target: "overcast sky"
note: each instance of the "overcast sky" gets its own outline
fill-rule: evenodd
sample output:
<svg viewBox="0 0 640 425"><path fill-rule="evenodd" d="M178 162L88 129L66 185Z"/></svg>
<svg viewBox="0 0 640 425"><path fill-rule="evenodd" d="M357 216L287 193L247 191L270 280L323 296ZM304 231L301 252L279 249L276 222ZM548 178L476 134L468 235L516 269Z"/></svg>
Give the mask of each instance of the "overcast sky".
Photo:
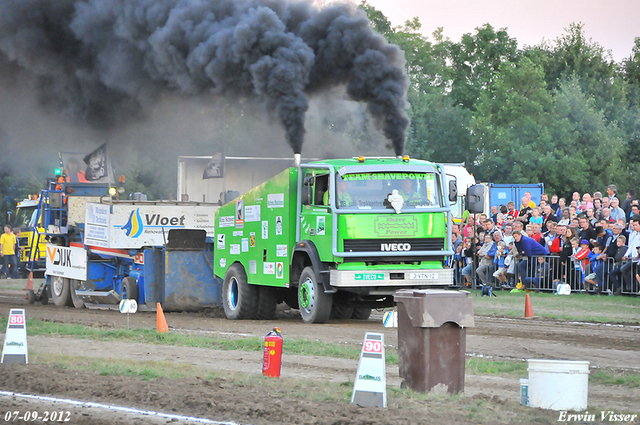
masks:
<svg viewBox="0 0 640 425"><path fill-rule="evenodd" d="M369 3L389 18L395 27L418 15L424 32L429 37L439 27L444 27L444 35L455 41L459 41L462 34L472 32L477 27L489 22L495 28L507 27L509 36L517 39L519 47L539 44L543 39L552 40L563 34L571 22L583 22L586 36L611 51L614 59L619 61L630 56L634 38L640 36L640 0L396 0L369 0ZM359 4L359 0L351 0Z"/></svg>

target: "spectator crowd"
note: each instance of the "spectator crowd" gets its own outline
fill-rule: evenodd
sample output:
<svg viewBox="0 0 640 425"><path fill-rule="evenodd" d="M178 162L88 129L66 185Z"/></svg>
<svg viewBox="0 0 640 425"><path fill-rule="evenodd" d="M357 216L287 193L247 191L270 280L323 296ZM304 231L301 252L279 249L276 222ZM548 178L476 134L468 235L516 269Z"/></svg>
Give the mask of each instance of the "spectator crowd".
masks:
<svg viewBox="0 0 640 425"><path fill-rule="evenodd" d="M629 190L622 200L615 185L608 185L605 196L600 192L580 194L574 191L570 200L554 195L542 194L539 205L532 201L530 192L526 192L519 205L509 201L506 205L492 205L490 214L468 214L461 223L453 226L454 269L457 283L462 286L481 285L496 288L526 288L534 290L555 290L561 282L571 285L572 290L597 294L639 293L640 285L640 203L633 190Z"/></svg>

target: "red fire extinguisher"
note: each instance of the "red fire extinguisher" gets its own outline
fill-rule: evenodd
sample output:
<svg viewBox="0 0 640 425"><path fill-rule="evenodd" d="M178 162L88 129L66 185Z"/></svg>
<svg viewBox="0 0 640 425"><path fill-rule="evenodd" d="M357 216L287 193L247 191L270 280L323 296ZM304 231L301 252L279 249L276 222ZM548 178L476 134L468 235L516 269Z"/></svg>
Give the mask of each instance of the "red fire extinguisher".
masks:
<svg viewBox="0 0 640 425"><path fill-rule="evenodd" d="M272 328L274 329L265 336L265 342L263 360L263 375L271 377L279 377L281 372L281 364L283 341L279 328Z"/></svg>

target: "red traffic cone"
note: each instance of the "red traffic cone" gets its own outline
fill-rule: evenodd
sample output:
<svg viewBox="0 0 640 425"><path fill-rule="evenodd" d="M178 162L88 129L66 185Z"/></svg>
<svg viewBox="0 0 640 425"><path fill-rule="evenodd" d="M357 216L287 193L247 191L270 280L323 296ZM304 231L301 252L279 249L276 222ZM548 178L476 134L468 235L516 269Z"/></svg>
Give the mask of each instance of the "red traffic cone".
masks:
<svg viewBox="0 0 640 425"><path fill-rule="evenodd" d="M33 274L32 270L29 274L28 281L25 290L33 290Z"/></svg>
<svg viewBox="0 0 640 425"><path fill-rule="evenodd" d="M158 301L157 306L157 332L159 333L168 332L168 326L160 303Z"/></svg>
<svg viewBox="0 0 640 425"><path fill-rule="evenodd" d="M534 314L531 302L530 296L527 292L526 296L525 307L525 318L533 318L534 316Z"/></svg>

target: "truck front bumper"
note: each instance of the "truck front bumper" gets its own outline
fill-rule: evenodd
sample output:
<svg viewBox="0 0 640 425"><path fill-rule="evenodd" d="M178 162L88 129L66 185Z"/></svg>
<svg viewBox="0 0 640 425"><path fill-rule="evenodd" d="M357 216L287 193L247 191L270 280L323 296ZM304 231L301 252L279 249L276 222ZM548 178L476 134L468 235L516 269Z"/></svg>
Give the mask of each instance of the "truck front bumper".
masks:
<svg viewBox="0 0 640 425"><path fill-rule="evenodd" d="M396 270L338 270L334 269L330 271L330 284L334 287L339 289L356 288L371 288L373 292L393 292L398 289L407 288L441 287L453 284L453 269L428 269L418 270L414 269Z"/></svg>

